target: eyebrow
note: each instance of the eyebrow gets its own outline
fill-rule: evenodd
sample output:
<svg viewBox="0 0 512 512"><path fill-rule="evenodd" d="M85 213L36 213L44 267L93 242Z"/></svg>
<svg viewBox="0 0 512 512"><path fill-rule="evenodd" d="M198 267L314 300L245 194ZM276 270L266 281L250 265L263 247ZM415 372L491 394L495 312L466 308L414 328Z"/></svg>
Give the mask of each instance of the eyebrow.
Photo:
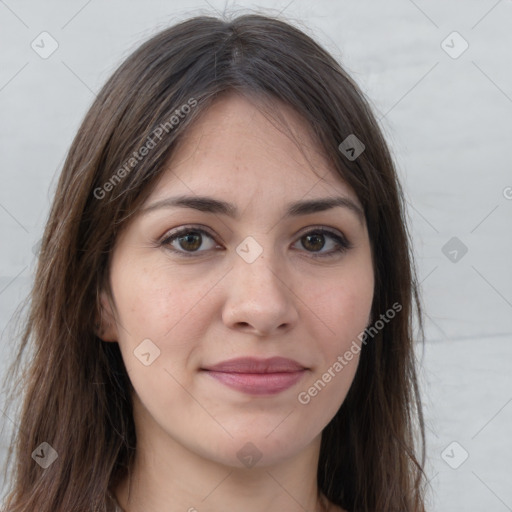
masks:
<svg viewBox="0 0 512 512"><path fill-rule="evenodd" d="M179 207L193 209L209 213L225 215L235 219L239 219L239 212L237 207L233 204L207 196L189 196L184 195L180 196L166 198L155 202L142 209L141 214L146 214L157 209ZM353 201L347 197L339 196L299 201L288 204L284 218L288 218L325 211L337 207L342 207L347 209L357 216L358 220L363 223L365 219L365 215L362 209Z"/></svg>

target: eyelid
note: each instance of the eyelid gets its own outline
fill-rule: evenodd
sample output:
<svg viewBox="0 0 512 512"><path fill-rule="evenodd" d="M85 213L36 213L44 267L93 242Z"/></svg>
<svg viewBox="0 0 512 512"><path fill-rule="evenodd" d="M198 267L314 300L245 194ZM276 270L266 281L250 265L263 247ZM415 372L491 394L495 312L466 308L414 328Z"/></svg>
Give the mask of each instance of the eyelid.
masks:
<svg viewBox="0 0 512 512"><path fill-rule="evenodd" d="M194 231L204 234L208 235L211 239L217 243L218 235L212 233L208 227L201 224L192 224L188 225L186 224L170 230L165 233L157 243L158 246L166 246L170 250L175 253L186 256L192 256L203 253L208 251L200 251L192 252L180 251L169 247L171 239L183 234Z"/></svg>
<svg viewBox="0 0 512 512"><path fill-rule="evenodd" d="M336 228L324 225L313 225L307 227L297 235L297 239L294 245L304 236L310 233L318 233L330 236L335 242L337 246L335 249L327 252L319 252L299 251L302 252L306 252L309 258L321 260L321 259L328 260L330 256L331 258L342 255L354 247L353 243L349 240L343 232Z"/></svg>
<svg viewBox="0 0 512 512"><path fill-rule="evenodd" d="M334 234L347 241L346 237L342 231L337 228L333 227L323 224L316 225L311 225L304 228L299 231L296 236L300 238L302 236L312 231L321 231Z"/></svg>
<svg viewBox="0 0 512 512"><path fill-rule="evenodd" d="M307 226L294 235L295 240L294 245L304 236L310 233L318 233L328 235L335 241L338 246L336 249L326 252L320 252L300 251L307 253L310 257L317 258L327 258L345 252L354 246L348 239L343 232L336 228L321 224L323 225L313 225ZM178 250L170 247L170 240L182 234L194 231L205 234L216 243L218 235L212 233L209 227L199 224L185 224L166 232L157 243L158 246L165 246L172 252L187 257L196 257L202 253L208 253L210 250L202 251L194 251L190 252Z"/></svg>

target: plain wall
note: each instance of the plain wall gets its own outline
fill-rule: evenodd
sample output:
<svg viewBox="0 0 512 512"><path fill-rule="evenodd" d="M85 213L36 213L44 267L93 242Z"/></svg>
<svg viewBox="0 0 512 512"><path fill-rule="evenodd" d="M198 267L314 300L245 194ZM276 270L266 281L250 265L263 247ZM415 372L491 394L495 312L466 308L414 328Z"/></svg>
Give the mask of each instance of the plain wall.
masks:
<svg viewBox="0 0 512 512"><path fill-rule="evenodd" d="M395 158L408 202L411 227L426 313L426 343L424 352L419 348L427 427L428 468L432 487L432 511L512 510L512 443L509 432L512 421L512 278L511 262L512 176L512 1L475 1L328 1L288 1L228 4L229 12L263 8L268 14L283 12L290 19L299 21L334 54L370 98ZM59 172L75 132L96 93L124 57L155 32L189 15L225 10L225 2L179 1L11 1L0 2L0 237L0 328L2 332L0 373L6 370L14 343L6 329L14 310L29 290L35 263L34 248L41 236ZM45 31L58 42L58 49L45 60L30 46L35 41L43 52L40 33ZM3 414L2 425L8 431L14 423ZM454 470L465 450L469 458ZM1 440L4 450L9 440L5 431Z"/></svg>

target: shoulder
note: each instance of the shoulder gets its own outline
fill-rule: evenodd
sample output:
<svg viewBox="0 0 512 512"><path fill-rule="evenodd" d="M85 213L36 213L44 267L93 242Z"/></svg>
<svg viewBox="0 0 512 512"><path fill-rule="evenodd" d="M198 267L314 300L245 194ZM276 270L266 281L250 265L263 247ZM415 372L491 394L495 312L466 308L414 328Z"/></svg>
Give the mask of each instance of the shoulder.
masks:
<svg viewBox="0 0 512 512"><path fill-rule="evenodd" d="M109 502L109 509L113 512L124 512L124 511L120 506L113 494L112 494L111 491L107 492L107 498Z"/></svg>
<svg viewBox="0 0 512 512"><path fill-rule="evenodd" d="M322 493L321 492L320 501L321 507L323 512L349 512L344 509L338 505L332 502Z"/></svg>
<svg viewBox="0 0 512 512"><path fill-rule="evenodd" d="M325 501L327 501L327 505L326 512L350 512L339 506L333 503L328 500Z"/></svg>

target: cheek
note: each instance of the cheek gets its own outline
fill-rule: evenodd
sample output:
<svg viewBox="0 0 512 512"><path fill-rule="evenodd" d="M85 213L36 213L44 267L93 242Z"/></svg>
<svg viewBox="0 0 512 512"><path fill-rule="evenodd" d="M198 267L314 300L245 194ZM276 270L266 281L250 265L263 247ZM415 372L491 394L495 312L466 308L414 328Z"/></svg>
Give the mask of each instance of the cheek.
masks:
<svg viewBox="0 0 512 512"><path fill-rule="evenodd" d="M353 272L348 278L336 280L335 284L327 285L315 295L310 295L308 307L315 312L313 316L316 329L311 335L317 342L318 353L321 354L313 375L301 388L297 398L298 406L318 420L311 428L323 427L332 419L342 404L352 384L359 362L362 343L358 337L364 330L367 325L373 298L373 274Z"/></svg>
<svg viewBox="0 0 512 512"><path fill-rule="evenodd" d="M366 268L361 268L360 272L355 269L349 269L337 279L331 279L313 295L309 290L307 305L317 316L319 328L322 332L314 339L325 340L324 348L331 354L341 351L366 328L373 299L374 286L373 273Z"/></svg>
<svg viewBox="0 0 512 512"><path fill-rule="evenodd" d="M204 299L205 290L209 288L208 283L195 281L182 272L171 271L167 266L161 264L138 269L134 266L127 266L119 269L112 279L121 324L134 340L147 338L154 339L157 343L164 340L172 340L174 332L179 332L184 322L192 316L197 317L198 310L197 305L201 304L203 310L207 303Z"/></svg>
<svg viewBox="0 0 512 512"><path fill-rule="evenodd" d="M187 398L178 382L190 387L189 377L185 369L191 353L196 349L204 324L199 318L205 318L212 313L206 310L207 301L201 300L205 293L202 287L189 281L184 273L171 272L169 268L161 264L156 264L147 268L139 268L135 265L117 266L117 272L112 274L112 280L119 317L119 344L130 380L142 402L152 408L152 414L159 415L161 410L168 410L172 406L186 406ZM148 360L144 361L144 355L148 353Z"/></svg>

